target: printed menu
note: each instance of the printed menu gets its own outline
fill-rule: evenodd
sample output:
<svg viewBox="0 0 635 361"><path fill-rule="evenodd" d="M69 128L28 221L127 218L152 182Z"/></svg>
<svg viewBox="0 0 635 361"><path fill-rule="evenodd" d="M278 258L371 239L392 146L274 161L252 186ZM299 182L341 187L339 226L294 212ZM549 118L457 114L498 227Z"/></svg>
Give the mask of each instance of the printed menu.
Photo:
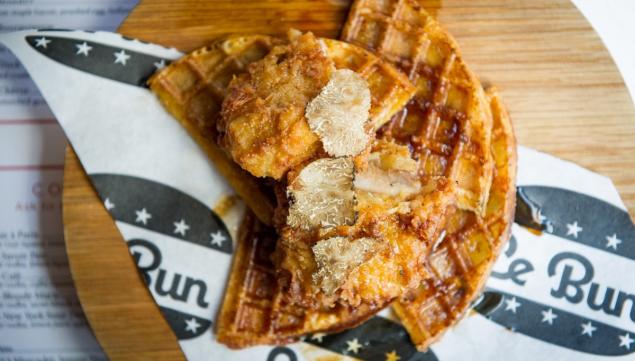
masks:
<svg viewBox="0 0 635 361"><path fill-rule="evenodd" d="M61 215L61 201L64 151L67 139L24 68L8 49L0 44L0 360L106 360L88 325L78 301L69 271L64 245ZM0 33L29 28L79 28L93 30L114 30L135 4L133 0L57 1L0 1Z"/></svg>

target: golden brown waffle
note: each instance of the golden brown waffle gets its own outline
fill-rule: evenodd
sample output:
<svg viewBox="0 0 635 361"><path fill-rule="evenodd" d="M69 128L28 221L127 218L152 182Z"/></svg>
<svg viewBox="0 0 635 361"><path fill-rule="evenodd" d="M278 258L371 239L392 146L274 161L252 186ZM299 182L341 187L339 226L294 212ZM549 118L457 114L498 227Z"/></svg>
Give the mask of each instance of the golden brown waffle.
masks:
<svg viewBox="0 0 635 361"><path fill-rule="evenodd" d="M155 92L164 106L183 126L204 150L217 168L263 223L270 224L274 205L272 198L268 197L260 182L233 162L216 144L216 123L229 82L234 75L244 72L247 65L254 61L262 59L273 46L283 43L283 40L263 35L242 35L229 37L188 54L156 74L149 81L150 89ZM414 93L415 89L408 79L391 65L365 50L336 40L324 39L329 57L333 59L337 68L347 68L357 72L368 81L371 94L371 119L377 128L386 122L407 103Z"/></svg>
<svg viewBox="0 0 635 361"><path fill-rule="evenodd" d="M471 211L459 211L448 219L445 237L433 251L427 262L430 278L416 291L406 296L409 300L394 303L393 307L418 349L424 350L450 327L458 322L468 309L470 304L480 292L501 249L508 239L515 206L516 145L510 118L495 89L487 90L493 116L493 128L491 149L495 164L493 181L484 217L480 216Z"/></svg>
<svg viewBox="0 0 635 361"><path fill-rule="evenodd" d="M491 134L491 114L480 82L463 61L455 40L414 0L357 0L353 5L341 37L345 41L359 45L394 63L406 73L418 89L415 97L401 114L393 118L392 123L384 129L386 136L421 149L420 169L424 176L446 176L458 183L458 207L483 214L491 182L493 165L489 147Z"/></svg>
<svg viewBox="0 0 635 361"><path fill-rule="evenodd" d="M233 349L262 344L283 344L292 342L307 333L326 332L335 332L355 326L373 315L388 304L370 306L364 305L354 308L345 308L340 306L324 312L309 310L296 304L287 303L278 285L275 275L275 268L271 260L271 255L274 251L277 238L275 231L256 220L251 214L247 214L242 227L222 308L218 317L217 340Z"/></svg>
<svg viewBox="0 0 635 361"><path fill-rule="evenodd" d="M491 91L491 104L486 97L478 80L463 62L455 42L415 0L357 0L352 8L341 38L372 50L398 65L417 86L417 93L404 112L383 129L383 137L400 140L428 150L428 154L421 159L425 175L445 175L457 181L461 190L458 195L461 208L447 220L445 238L434 247L427 264L431 277L422 284L420 288L406 295L408 302L395 302L394 307L418 348L424 349L462 316L482 287L501 247L508 238L515 200L515 142L509 118L497 95ZM494 135L489 131L494 121Z"/></svg>
<svg viewBox="0 0 635 361"><path fill-rule="evenodd" d="M164 106L180 123L202 148L219 171L254 212L263 223L270 224L275 202L269 197L259 181L232 161L216 144L216 122L229 82L235 74L244 72L248 64L265 56L272 47L283 41L269 36L253 35L251 36L233 36L195 51L174 62L153 76L148 82L151 89L158 97Z"/></svg>

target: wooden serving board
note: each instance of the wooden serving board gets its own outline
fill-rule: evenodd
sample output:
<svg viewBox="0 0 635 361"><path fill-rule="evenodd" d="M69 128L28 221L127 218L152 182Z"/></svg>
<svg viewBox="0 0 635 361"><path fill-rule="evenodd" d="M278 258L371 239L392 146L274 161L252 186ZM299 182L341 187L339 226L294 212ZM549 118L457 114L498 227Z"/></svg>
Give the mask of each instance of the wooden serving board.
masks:
<svg viewBox="0 0 635 361"><path fill-rule="evenodd" d="M584 18L568 0L462 0L424 1L424 5L433 11L456 38L467 61L484 82L491 82L499 87L512 114L519 144L535 148L575 162L612 178L632 214L635 209L635 110L619 73L599 38ZM64 185L64 220L66 243L72 273L83 308L100 343L112 360L178 360L183 358L176 340L138 275L124 242L90 184L73 152L67 151ZM189 51L206 44L219 35L230 33L259 33L282 34L290 27L312 31L322 36L337 37L346 17L349 2L341 0L319 1L277 1L202 1L144 0L130 15L119 30L125 35Z"/></svg>

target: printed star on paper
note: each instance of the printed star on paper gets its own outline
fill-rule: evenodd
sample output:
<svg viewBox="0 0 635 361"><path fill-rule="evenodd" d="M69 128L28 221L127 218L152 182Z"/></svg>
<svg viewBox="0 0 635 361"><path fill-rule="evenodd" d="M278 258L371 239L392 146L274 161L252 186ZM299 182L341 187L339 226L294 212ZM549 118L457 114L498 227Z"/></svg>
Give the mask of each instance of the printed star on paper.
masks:
<svg viewBox="0 0 635 361"><path fill-rule="evenodd" d="M606 243L606 248L612 248L615 250L617 250L618 245L622 242L620 239L618 239L616 234L611 235L613 236L606 236L607 244Z"/></svg>
<svg viewBox="0 0 635 361"><path fill-rule="evenodd" d="M583 228L579 227L577 221L576 221L572 224L568 224L566 225L568 229L567 231L567 235L573 235L577 240L578 236L578 232L582 232Z"/></svg>
<svg viewBox="0 0 635 361"><path fill-rule="evenodd" d="M557 314L553 313L552 309L551 308L546 311L541 311L543 318L541 322L546 322L550 325L553 325L553 321L558 317Z"/></svg>
<svg viewBox="0 0 635 361"><path fill-rule="evenodd" d="M634 340L630 338L630 334L628 333L624 334L626 335L619 335L620 343L619 347L624 347L630 350L630 346L634 341Z"/></svg>
<svg viewBox="0 0 635 361"><path fill-rule="evenodd" d="M107 210L111 210L111 209L115 208L115 204L111 202L109 198L106 198L104 202L104 205Z"/></svg>
<svg viewBox="0 0 635 361"><path fill-rule="evenodd" d="M326 336L324 333L316 333L311 336L311 340L314 340L320 343L323 341L323 337Z"/></svg>
<svg viewBox="0 0 635 361"><path fill-rule="evenodd" d="M189 224L188 226L182 218L179 222L174 222L175 229L174 229L173 233L178 233L182 235L183 236L185 236L186 231L190 229Z"/></svg>
<svg viewBox="0 0 635 361"><path fill-rule="evenodd" d="M48 44L52 41L44 37L40 37L42 38L36 39L36 47L41 47L45 49L46 49Z"/></svg>
<svg viewBox="0 0 635 361"><path fill-rule="evenodd" d="M152 215L151 214L147 212L145 208L143 208L143 209L139 211L135 211L136 215L136 222L138 223L142 223L145 225L147 225L147 221L152 218Z"/></svg>
<svg viewBox="0 0 635 361"><path fill-rule="evenodd" d="M505 300L506 304L506 306L505 311L510 310L513 312L511 313L516 313L517 308L521 306L522 305L518 302L517 302L515 297L513 297L510 299Z"/></svg>
<svg viewBox="0 0 635 361"><path fill-rule="evenodd" d="M155 62L153 63L156 69L156 70L160 70L164 68L165 68L166 64L164 59L162 59L158 62Z"/></svg>
<svg viewBox="0 0 635 361"><path fill-rule="evenodd" d="M116 59L115 59L114 63L117 64L121 64L124 66L125 66L128 59L130 59L130 55L126 54L124 50L120 50L119 52L115 52L114 55Z"/></svg>
<svg viewBox="0 0 635 361"><path fill-rule="evenodd" d="M545 229L547 233L553 233L554 229L553 224L549 222L548 222Z"/></svg>
<svg viewBox="0 0 635 361"><path fill-rule="evenodd" d="M598 329L589 321L590 322L584 323L580 326L583 328L581 335L588 335L589 337L593 337L593 332Z"/></svg>
<svg viewBox="0 0 635 361"><path fill-rule="evenodd" d="M392 352L384 354L386 355L386 361L397 361L401 359L401 357L397 354L395 350L392 351Z"/></svg>
<svg viewBox="0 0 635 361"><path fill-rule="evenodd" d="M87 42L83 42L82 44L77 44L75 45L77 49L76 55L80 55L81 54L85 56L88 56L90 51L94 48L93 47L88 45Z"/></svg>
<svg viewBox="0 0 635 361"><path fill-rule="evenodd" d="M539 209L536 214L538 221L541 225L544 225L544 228L547 233L553 233L553 225L552 223L548 221L545 224L545 222L547 219L547 217L542 214L542 210Z"/></svg>
<svg viewBox="0 0 635 361"><path fill-rule="evenodd" d="M210 234L212 239L211 242L212 245L217 245L218 247L222 247L223 242L227 239L226 238L222 233L220 230L218 231Z"/></svg>
<svg viewBox="0 0 635 361"><path fill-rule="evenodd" d="M189 331L193 333L196 333L198 328L201 326L193 316L191 319L187 320L185 320L186 326L185 331Z"/></svg>
<svg viewBox="0 0 635 361"><path fill-rule="evenodd" d="M357 354L360 348L361 350L362 346L360 343L359 343L357 338L354 338L354 339L350 341L346 341L347 345L347 351L353 352L353 353Z"/></svg>

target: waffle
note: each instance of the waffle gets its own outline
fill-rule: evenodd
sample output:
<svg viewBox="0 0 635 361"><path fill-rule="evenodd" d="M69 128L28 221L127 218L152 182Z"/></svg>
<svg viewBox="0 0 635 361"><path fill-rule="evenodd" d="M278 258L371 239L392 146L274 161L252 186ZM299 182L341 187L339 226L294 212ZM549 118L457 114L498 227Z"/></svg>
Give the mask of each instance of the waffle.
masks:
<svg viewBox="0 0 635 361"><path fill-rule="evenodd" d="M394 303L393 307L418 349L424 350L446 330L460 320L475 297L479 294L502 247L509 238L515 205L516 145L510 118L495 89L488 89L487 94L490 101L493 118L493 125L491 149L495 164L493 180L484 216L480 216L472 211L459 211L448 219L445 238L432 252L427 263L431 277L424 282L418 290L407 296L408 300Z"/></svg>
<svg viewBox="0 0 635 361"><path fill-rule="evenodd" d="M182 125L205 152L216 168L232 186L263 223L271 224L273 210L275 206L273 198L267 196L267 192L259 181L232 161L216 144L216 122L229 83L234 75L245 71L247 65L264 57L272 47L283 41L267 36L254 35L252 36L234 36L199 49L181 58L155 74L148 82L151 90L156 94L163 105Z"/></svg>
<svg viewBox="0 0 635 361"><path fill-rule="evenodd" d="M397 65L418 88L414 98L407 106L384 130L385 136L407 143L420 150L420 169L425 177L445 176L458 183L457 200L460 208L483 214L491 182L493 166L490 148L492 118L484 92L479 81L466 65L453 38L414 0L356 0L352 7L341 37L345 41L364 47Z"/></svg>
<svg viewBox="0 0 635 361"><path fill-rule="evenodd" d="M148 83L166 109L171 113L200 145L217 168L263 223L270 224L274 207L273 198L267 196L267 191L258 180L233 162L216 144L217 135L216 122L230 81L234 75L244 72L248 64L263 58L273 46L284 43L284 40L264 35L243 35L229 37L188 54L154 75ZM367 51L358 47L335 40L324 39L328 56L334 61L336 68L348 68L360 74L368 82L371 93L370 119L377 128L384 124L407 103L414 93L415 89L405 76L388 63Z"/></svg>
<svg viewBox="0 0 635 361"><path fill-rule="evenodd" d="M252 214L248 212L243 223L222 308L218 317L217 340L231 348L241 348L262 344L284 344L289 343L308 333L325 332L337 332L361 323L386 306L388 304L364 305L353 308L347 308L340 306L324 311L310 310L297 304L286 301L276 279L274 266L271 257L276 245L277 235L274 229L266 226L257 220Z"/></svg>
<svg viewBox="0 0 635 361"><path fill-rule="evenodd" d="M443 175L457 181L459 188L458 199L460 208L447 219L445 238L434 247L426 265L431 276L417 289L404 295L402 302L395 302L394 307L418 348L424 350L450 326L458 321L482 287L501 247L507 241L514 207L515 151L515 142L508 115L493 89L486 97L479 82L462 60L455 41L413 0L379 1L375 0L357 0L353 6L341 38L364 47L397 64L417 86L417 93L404 112L383 129L383 137L398 139L429 150L421 160L425 174L433 176Z"/></svg>

